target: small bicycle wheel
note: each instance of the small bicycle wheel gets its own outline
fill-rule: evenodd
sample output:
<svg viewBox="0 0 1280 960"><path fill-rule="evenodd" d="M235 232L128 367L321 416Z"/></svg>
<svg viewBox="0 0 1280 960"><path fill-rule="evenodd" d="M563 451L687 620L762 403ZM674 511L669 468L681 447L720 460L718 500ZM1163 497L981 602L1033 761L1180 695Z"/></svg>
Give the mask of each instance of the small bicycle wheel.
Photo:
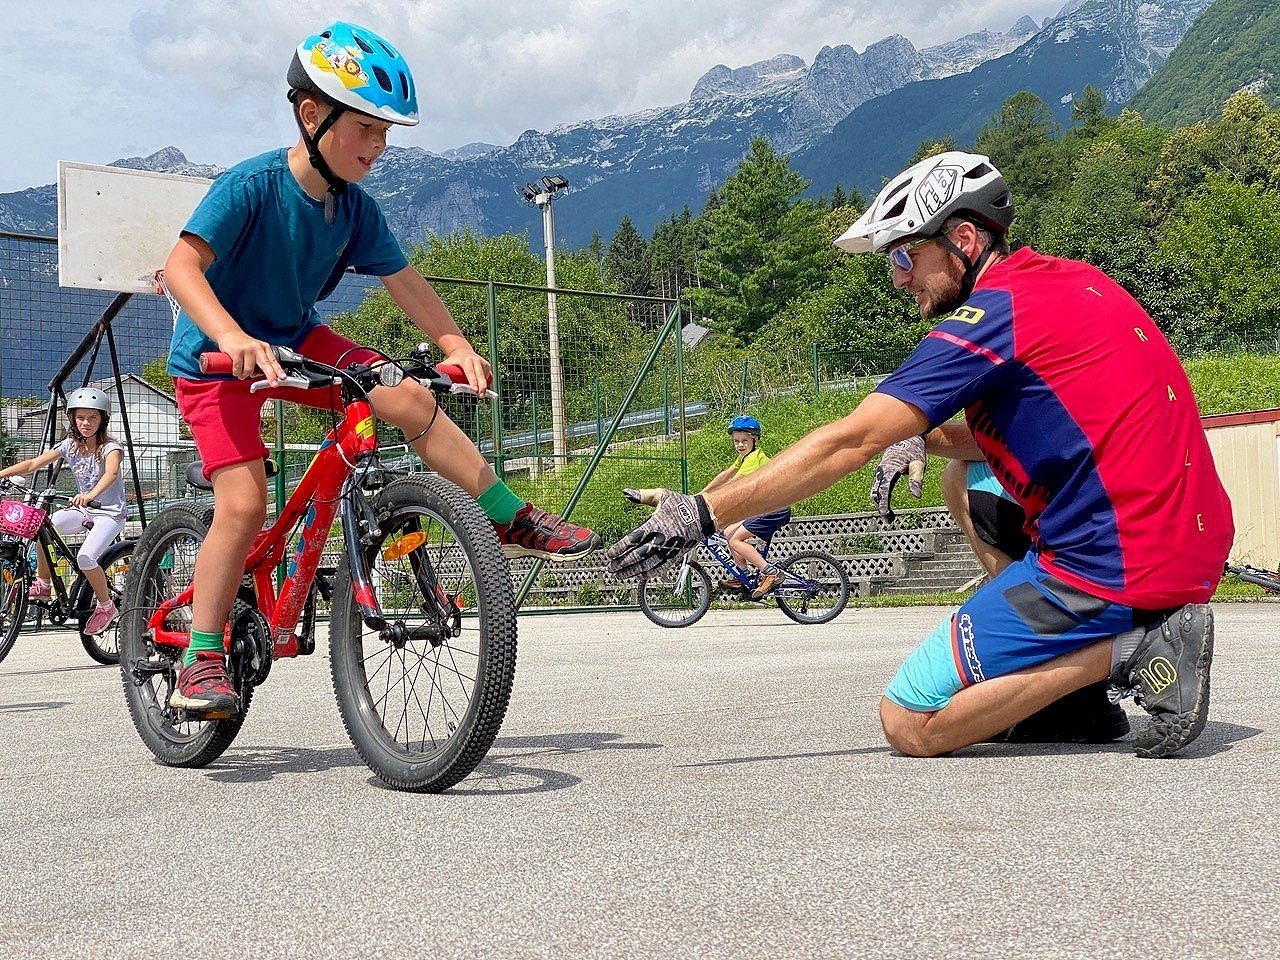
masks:
<svg viewBox="0 0 1280 960"><path fill-rule="evenodd" d="M4 660L15 644L27 612L28 594L30 579L25 553L25 542L0 542L0 661Z"/></svg>
<svg viewBox="0 0 1280 960"><path fill-rule="evenodd" d="M73 608L78 608L81 612L77 617L77 626L81 642L89 656L99 663L113 665L119 662L118 619L99 634L92 635L85 632L84 627L96 603L92 588L84 581L82 590L83 596L77 593L78 603L73 599ZM135 541L129 540L115 544L102 555L101 564L107 579L109 594L119 610L124 610L124 586Z"/></svg>
<svg viewBox="0 0 1280 960"><path fill-rule="evenodd" d="M699 620L709 609L712 599L711 577L700 564L691 560L687 563L673 564L654 575L641 577L638 587L638 599L641 610L650 621L662 627L675 628L688 626Z"/></svg>
<svg viewBox="0 0 1280 960"><path fill-rule="evenodd" d="M784 574L783 582L778 586L774 595L782 612L794 621L804 624L819 624L828 622L840 614L846 606L850 588L847 576L839 561L826 553L812 551L800 553L777 563Z"/></svg>
<svg viewBox="0 0 1280 960"><path fill-rule="evenodd" d="M119 625L120 665L125 696L134 725L145 744L163 764L181 767L203 767L222 754L238 734L249 707L253 687L245 684L240 691L241 703L237 717L223 720L196 720L169 705L184 652L155 644L148 634L148 620L162 602L183 592L193 577L197 552L208 530L197 508L179 503L163 510L153 519L134 546L126 575L124 605ZM164 624L171 630L190 630L191 613L189 606L174 609Z"/></svg>
<svg viewBox="0 0 1280 960"><path fill-rule="evenodd" d="M393 637L365 625L355 601L349 559L344 557L334 581L330 635L331 670L341 717L356 750L379 779L400 790L439 792L467 777L492 746L508 706L516 660L516 612L510 574L490 521L463 491L437 475L419 475L390 482L372 499L382 536L365 555L371 583Z"/></svg>

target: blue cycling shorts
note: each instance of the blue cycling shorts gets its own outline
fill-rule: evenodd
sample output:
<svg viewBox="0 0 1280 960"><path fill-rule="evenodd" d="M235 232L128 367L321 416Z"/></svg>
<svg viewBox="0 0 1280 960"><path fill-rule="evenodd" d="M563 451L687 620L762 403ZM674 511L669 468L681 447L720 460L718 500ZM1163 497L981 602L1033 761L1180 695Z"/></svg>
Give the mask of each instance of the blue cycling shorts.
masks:
<svg viewBox="0 0 1280 960"><path fill-rule="evenodd" d="M958 691L979 682L1030 668L1127 631L1150 617L1131 608L1086 594L1044 571L1035 553L1014 562L936 628L908 657L884 692L889 700L909 710L930 713L944 708Z"/></svg>
<svg viewBox="0 0 1280 960"><path fill-rule="evenodd" d="M743 526L753 535L768 543L777 531L787 524L792 518L791 507L750 518L743 522Z"/></svg>

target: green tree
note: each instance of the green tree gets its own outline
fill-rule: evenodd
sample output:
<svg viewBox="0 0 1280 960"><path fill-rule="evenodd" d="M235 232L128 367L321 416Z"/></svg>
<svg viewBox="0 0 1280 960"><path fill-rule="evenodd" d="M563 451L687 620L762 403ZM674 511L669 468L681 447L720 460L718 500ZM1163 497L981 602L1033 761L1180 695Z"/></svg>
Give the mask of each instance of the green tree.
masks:
<svg viewBox="0 0 1280 960"><path fill-rule="evenodd" d="M831 258L820 228L821 213L811 202L796 199L809 185L762 136L751 142L746 158L718 192L719 203L702 214L706 245L698 259L702 286L685 291L689 302L697 313L734 340L746 343L790 302L820 284L824 268Z"/></svg>
<svg viewBox="0 0 1280 960"><path fill-rule="evenodd" d="M1013 194L1018 213L1012 232L1017 241L1036 243L1039 211L1044 202L1058 193L1067 184L1067 171L1062 162L1060 145L1056 138L1060 129L1047 105L1033 93L1022 91L1005 100L1000 112L981 129L975 141L975 150L990 157L1007 181Z"/></svg>
<svg viewBox="0 0 1280 960"><path fill-rule="evenodd" d="M909 166L939 154L957 149L957 144L954 137L945 137L937 139L925 139L917 147L908 164Z"/></svg>
<svg viewBox="0 0 1280 960"><path fill-rule="evenodd" d="M610 243L605 260L607 274L621 292L641 296L650 294L651 289L651 262L649 245L641 234L636 230L630 216L624 216L616 233Z"/></svg>

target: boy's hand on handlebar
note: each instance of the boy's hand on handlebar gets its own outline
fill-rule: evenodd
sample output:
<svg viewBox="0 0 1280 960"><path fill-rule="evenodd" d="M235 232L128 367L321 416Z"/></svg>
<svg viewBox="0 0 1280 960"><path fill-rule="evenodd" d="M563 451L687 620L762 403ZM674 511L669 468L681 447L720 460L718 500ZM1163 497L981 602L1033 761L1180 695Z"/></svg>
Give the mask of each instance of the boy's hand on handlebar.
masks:
<svg viewBox="0 0 1280 960"><path fill-rule="evenodd" d="M483 395L492 383L493 379L490 364L468 344L457 348L443 358L441 365L453 365L459 367L465 375L468 383L479 395Z"/></svg>
<svg viewBox="0 0 1280 960"><path fill-rule="evenodd" d="M276 357L273 347L264 341L256 339L241 331L237 330L225 334L217 340L219 350L232 358L232 374L239 379L247 379L260 371L272 388L276 386L285 374Z"/></svg>
<svg viewBox="0 0 1280 960"><path fill-rule="evenodd" d="M702 495L688 495L665 491L653 515L642 525L622 538L606 551L610 569L620 580L656 572L679 558L716 530L715 519Z"/></svg>

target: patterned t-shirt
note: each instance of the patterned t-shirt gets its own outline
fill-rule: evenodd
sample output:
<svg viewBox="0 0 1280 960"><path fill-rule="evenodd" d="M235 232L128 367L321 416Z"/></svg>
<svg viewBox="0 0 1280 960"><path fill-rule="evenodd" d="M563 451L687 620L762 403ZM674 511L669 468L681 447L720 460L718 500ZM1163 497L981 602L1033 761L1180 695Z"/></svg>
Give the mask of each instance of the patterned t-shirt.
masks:
<svg viewBox="0 0 1280 960"><path fill-rule="evenodd" d="M123 452L123 445L113 440L106 441L97 453L81 453L75 440L69 437L59 443L56 448L61 457L68 465L76 481L78 492L89 493L103 476L107 456L113 452ZM123 480L123 471L119 471L115 480L105 491L96 498L101 504L103 510L109 513L123 515L125 511L125 502Z"/></svg>
<svg viewBox="0 0 1280 960"><path fill-rule="evenodd" d="M1143 610L1162 610L1209 599L1220 578L1234 535L1230 503L1217 474L1190 384L1175 354L1150 317L1128 293L1094 266L1048 256L1024 248L986 270L966 304L940 320L904 364L876 389L918 407L935 426L963 409L976 441L997 479L1025 509L1043 568L1068 583L1098 597Z"/></svg>

